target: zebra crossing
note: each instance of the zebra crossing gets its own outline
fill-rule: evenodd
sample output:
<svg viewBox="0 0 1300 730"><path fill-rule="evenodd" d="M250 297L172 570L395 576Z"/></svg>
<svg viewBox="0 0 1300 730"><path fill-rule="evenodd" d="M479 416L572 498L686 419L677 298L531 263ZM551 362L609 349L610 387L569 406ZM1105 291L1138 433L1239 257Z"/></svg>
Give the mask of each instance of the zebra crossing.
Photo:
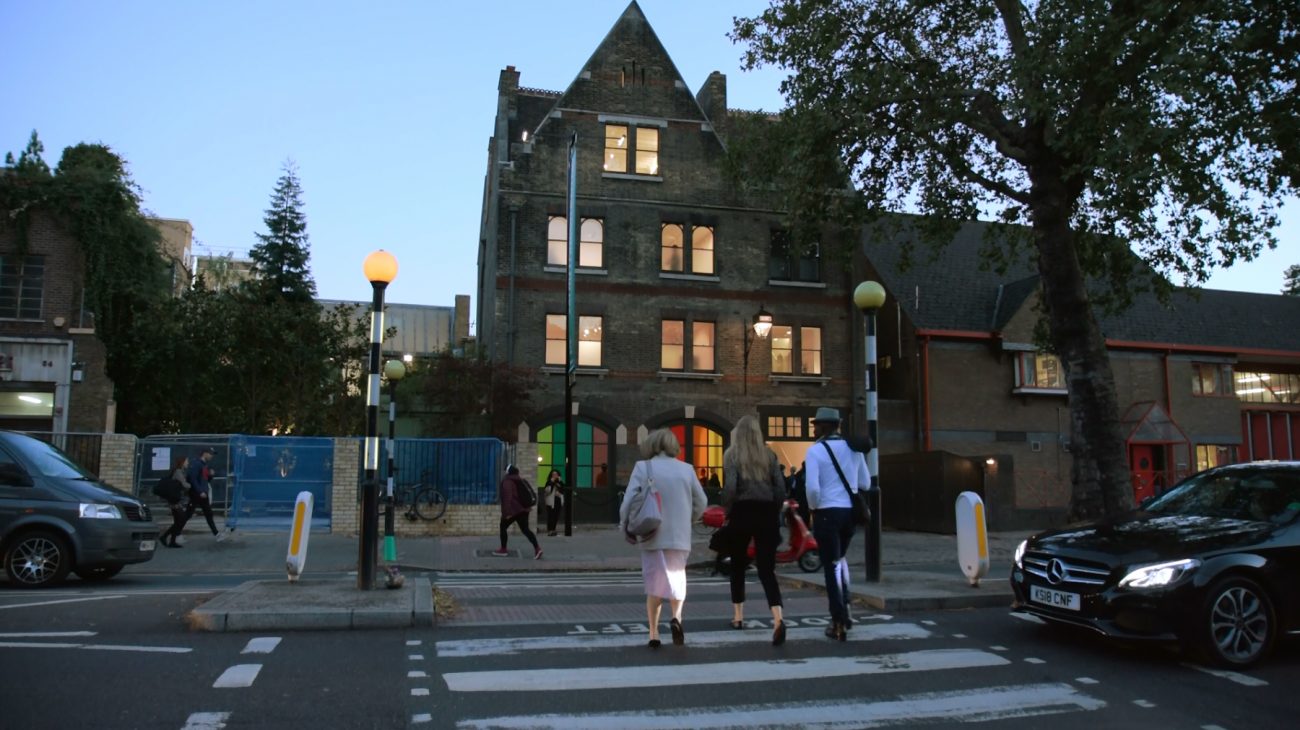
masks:
<svg viewBox="0 0 1300 730"><path fill-rule="evenodd" d="M430 574L431 582L446 590L470 588L537 588L554 589L615 587L626 586L643 587L643 580L639 572L623 571L592 571L588 572L567 572L562 574L542 572L495 573L455 572L440 572ZM691 586L727 585L729 579L725 576L703 576L691 575L690 580Z"/></svg>
<svg viewBox="0 0 1300 730"><path fill-rule="evenodd" d="M980 646L944 633L931 622L896 621L886 615L883 620L858 622L845 643L827 641L822 635L825 619L791 617L785 647L770 647L770 622L750 621L750 630L689 630L685 647L664 646L654 651L645 648L646 629L610 634L578 626L547 634L497 637L410 641L411 727L500 728L631 728L639 730L749 728L857 728L928 722L984 722L1097 711L1107 706L1094 680L1022 682L1012 665L1025 662L1001 646ZM542 701L520 701L517 693L530 693ZM447 709L454 708L464 716L448 717ZM929 683L931 691L916 691Z"/></svg>

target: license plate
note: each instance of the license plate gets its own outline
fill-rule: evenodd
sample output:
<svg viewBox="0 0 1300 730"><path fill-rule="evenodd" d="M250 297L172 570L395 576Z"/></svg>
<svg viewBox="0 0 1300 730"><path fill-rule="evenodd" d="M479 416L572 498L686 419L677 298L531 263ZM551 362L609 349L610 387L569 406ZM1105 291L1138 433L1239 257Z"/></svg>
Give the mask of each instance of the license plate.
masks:
<svg viewBox="0 0 1300 730"><path fill-rule="evenodd" d="M139 550L143 552L155 551L155 540L144 540L139 542Z"/></svg>
<svg viewBox="0 0 1300 730"><path fill-rule="evenodd" d="M1032 585L1030 593L1031 601L1042 604L1074 611L1079 611L1081 607L1080 595L1076 593L1060 591Z"/></svg>

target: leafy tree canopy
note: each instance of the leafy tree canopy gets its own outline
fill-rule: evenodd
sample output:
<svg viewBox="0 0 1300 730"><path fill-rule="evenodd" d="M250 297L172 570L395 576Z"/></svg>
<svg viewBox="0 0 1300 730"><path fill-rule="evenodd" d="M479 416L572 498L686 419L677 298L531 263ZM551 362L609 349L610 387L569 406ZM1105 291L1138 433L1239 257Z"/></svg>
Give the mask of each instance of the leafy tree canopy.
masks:
<svg viewBox="0 0 1300 730"><path fill-rule="evenodd" d="M489 435L507 441L513 441L519 425L530 412L531 393L541 385L530 372L470 355L462 357L446 352L425 360L402 387L418 395L426 412L423 423L432 437L465 437Z"/></svg>
<svg viewBox="0 0 1300 730"><path fill-rule="evenodd" d="M1300 296L1300 265L1292 265L1285 270L1284 275L1284 283L1282 293L1289 296Z"/></svg>
<svg viewBox="0 0 1300 730"><path fill-rule="evenodd" d="M1074 517L1090 517L1121 510L1132 504L1113 379L1086 281L1103 281L1121 304L1135 286L1167 287L1163 274L1203 283L1213 268L1249 259L1276 243L1272 233L1281 199L1295 190L1300 154L1295 130L1300 72L1300 5L1272 0L1152 0L1145 2L1071 0L901 3L884 0L776 0L760 17L738 20L732 37L747 44L746 65L776 64L792 72L781 88L790 106L781 114L780 146L766 146L769 170L781 163L781 190L794 216L891 211L921 212L934 221L960 221L989 212L1001 222L1030 226L1003 230L1002 256L1021 255L1015 248L1027 246L1037 260L1053 348L1065 365L1071 405ZM833 184L836 170L853 186L846 205L846 186ZM1130 245L1146 266L1128 264Z"/></svg>

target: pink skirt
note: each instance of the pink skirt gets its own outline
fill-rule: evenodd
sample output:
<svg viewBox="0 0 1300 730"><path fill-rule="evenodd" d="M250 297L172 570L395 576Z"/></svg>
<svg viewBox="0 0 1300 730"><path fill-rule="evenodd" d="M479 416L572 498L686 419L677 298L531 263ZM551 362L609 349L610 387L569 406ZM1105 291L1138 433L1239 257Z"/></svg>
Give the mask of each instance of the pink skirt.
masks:
<svg viewBox="0 0 1300 730"><path fill-rule="evenodd" d="M688 550L665 549L642 551L641 556L643 578L646 595L680 601L685 599L687 585L685 569L690 554Z"/></svg>

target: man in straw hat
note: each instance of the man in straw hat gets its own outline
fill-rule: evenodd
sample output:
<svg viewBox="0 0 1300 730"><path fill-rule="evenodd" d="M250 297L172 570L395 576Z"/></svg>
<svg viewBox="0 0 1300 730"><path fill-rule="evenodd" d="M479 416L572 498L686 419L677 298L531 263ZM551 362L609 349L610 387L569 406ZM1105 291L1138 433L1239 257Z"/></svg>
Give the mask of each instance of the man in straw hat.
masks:
<svg viewBox="0 0 1300 730"><path fill-rule="evenodd" d="M821 556L832 623L825 633L831 639L844 641L851 622L848 607L850 597L847 549L857 526L852 513L850 493L870 487L870 477L863 455L853 449L839 433L841 419L838 409L821 406L816 412L813 425L816 441L806 452L805 476L807 499L813 522L813 530Z"/></svg>

